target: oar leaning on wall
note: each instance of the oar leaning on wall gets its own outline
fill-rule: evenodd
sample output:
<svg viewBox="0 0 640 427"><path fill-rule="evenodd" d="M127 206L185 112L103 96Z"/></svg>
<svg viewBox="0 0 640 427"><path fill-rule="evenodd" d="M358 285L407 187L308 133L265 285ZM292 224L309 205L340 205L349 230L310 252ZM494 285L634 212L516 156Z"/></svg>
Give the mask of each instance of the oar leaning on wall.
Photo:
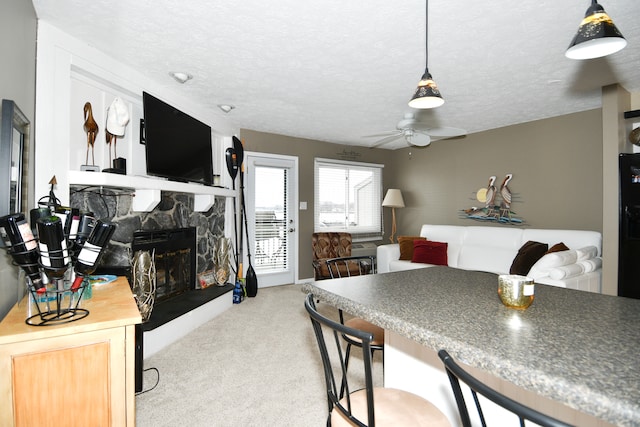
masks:
<svg viewBox="0 0 640 427"><path fill-rule="evenodd" d="M248 297L254 297L257 295L258 287L258 282L257 277L251 262L251 254L248 224L246 209L244 190L244 170L243 159L241 158L239 167L241 196L241 215L244 220L244 225L247 242L246 246L247 250L248 267L246 273L245 279L246 291ZM234 148L237 145L241 147L242 152L244 155L243 144L236 136L233 137L234 143Z"/></svg>

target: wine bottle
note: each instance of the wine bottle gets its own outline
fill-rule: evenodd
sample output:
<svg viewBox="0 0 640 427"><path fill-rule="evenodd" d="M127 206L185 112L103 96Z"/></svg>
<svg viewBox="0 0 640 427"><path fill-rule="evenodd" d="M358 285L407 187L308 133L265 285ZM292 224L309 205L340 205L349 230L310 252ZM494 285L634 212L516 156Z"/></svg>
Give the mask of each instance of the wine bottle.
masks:
<svg viewBox="0 0 640 427"><path fill-rule="evenodd" d="M51 216L52 215L51 211L49 207L41 207L35 208L30 210L30 223L33 234L36 239L38 238L37 225L37 221L39 218Z"/></svg>
<svg viewBox="0 0 640 427"><path fill-rule="evenodd" d="M32 231L23 214L21 213L14 213L0 218L0 231L13 259L23 270L29 278L33 287L38 293L42 293L46 290L38 264L39 256L37 242L34 238Z"/></svg>
<svg viewBox="0 0 640 427"><path fill-rule="evenodd" d="M69 234L72 218L72 210L70 207L62 206L56 206L53 215L54 215L60 218L63 230L63 234L67 237Z"/></svg>
<svg viewBox="0 0 640 427"><path fill-rule="evenodd" d="M96 218L92 212L88 212L82 214L79 221L78 228L76 236L76 245L82 246L89 236L91 232L95 226L96 222Z"/></svg>
<svg viewBox="0 0 640 427"><path fill-rule="evenodd" d="M76 277L71 287L72 290L77 290L86 276L94 272L107 244L108 244L116 228L115 224L105 222L98 220L78 255L78 258L75 264L74 269Z"/></svg>
<svg viewBox="0 0 640 427"><path fill-rule="evenodd" d="M59 279L63 277L69 263L70 259L65 238L61 219L57 216L49 216L37 220L37 225L39 237L39 245L41 257L41 263L45 268L45 272L50 279Z"/></svg>

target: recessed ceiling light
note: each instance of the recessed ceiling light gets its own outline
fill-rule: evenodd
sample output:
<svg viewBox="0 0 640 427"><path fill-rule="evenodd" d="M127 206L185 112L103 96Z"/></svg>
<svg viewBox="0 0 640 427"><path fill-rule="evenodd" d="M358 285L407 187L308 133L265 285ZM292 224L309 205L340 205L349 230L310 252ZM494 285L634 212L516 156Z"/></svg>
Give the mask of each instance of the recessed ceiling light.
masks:
<svg viewBox="0 0 640 427"><path fill-rule="evenodd" d="M227 104L221 104L217 106L223 111L223 112L228 113L235 108L235 106Z"/></svg>
<svg viewBox="0 0 640 427"><path fill-rule="evenodd" d="M193 78L193 76L187 73L183 72L169 72L169 75L175 79L178 82L182 84Z"/></svg>

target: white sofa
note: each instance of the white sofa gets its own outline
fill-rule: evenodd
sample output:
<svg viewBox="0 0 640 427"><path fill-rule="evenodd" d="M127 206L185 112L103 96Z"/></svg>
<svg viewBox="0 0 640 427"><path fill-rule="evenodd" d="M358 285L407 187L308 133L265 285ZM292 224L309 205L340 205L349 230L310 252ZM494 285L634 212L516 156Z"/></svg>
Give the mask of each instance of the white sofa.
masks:
<svg viewBox="0 0 640 427"><path fill-rule="evenodd" d="M447 242L448 266L469 270L477 270L507 275L519 249L528 241L547 243L550 247L561 242L571 250L544 255L531 269L528 276L534 278L537 283L601 293L601 254L602 240L601 233L593 231L540 229L504 227L435 225L424 224L420 231L420 236L432 241ZM399 244L378 245L377 252L377 271L380 273L429 267L434 265L401 260Z"/></svg>

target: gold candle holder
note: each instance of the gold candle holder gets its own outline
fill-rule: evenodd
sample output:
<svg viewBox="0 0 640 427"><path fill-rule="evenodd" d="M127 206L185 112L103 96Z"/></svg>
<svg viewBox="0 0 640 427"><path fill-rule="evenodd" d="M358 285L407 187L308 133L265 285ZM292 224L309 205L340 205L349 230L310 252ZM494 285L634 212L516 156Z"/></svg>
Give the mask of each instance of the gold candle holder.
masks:
<svg viewBox="0 0 640 427"><path fill-rule="evenodd" d="M499 284L498 289L498 294L503 304L508 307L516 309L526 309L531 305L534 299L534 284L533 279L525 276L517 275L500 275L498 279Z"/></svg>

